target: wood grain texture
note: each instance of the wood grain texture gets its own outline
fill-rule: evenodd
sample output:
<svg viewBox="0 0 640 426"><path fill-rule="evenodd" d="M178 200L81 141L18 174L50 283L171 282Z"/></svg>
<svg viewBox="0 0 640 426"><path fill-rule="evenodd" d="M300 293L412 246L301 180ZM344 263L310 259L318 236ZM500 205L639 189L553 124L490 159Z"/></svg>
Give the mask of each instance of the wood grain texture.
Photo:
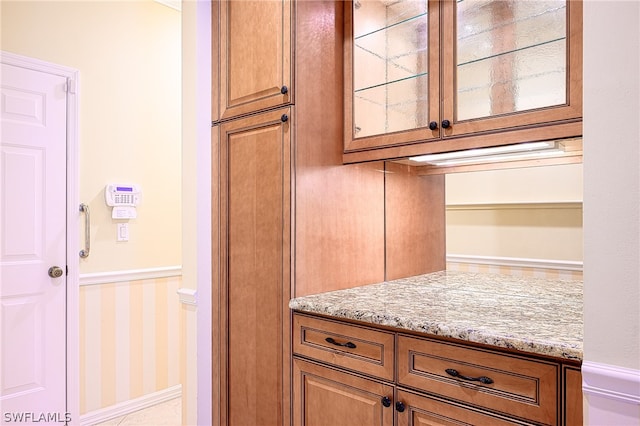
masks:
<svg viewBox="0 0 640 426"><path fill-rule="evenodd" d="M214 126L211 133L211 174L211 204L212 208L211 213L211 249L212 253L211 262L211 275L212 279L211 298L211 311L212 325L211 332L212 350L211 357L212 375L211 379L214 389L226 380L226 355L222 351L222 346L225 336L224 329L219 321L226 308L220 305L221 296L226 295L226 289L221 278L227 275L227 266L226 257L227 249L226 244L222 244L221 234L225 229L220 225L226 221L227 214L219 209L221 198L227 197L227 187L220 185L220 158L221 154L220 145L220 131L219 126ZM222 414L219 396L214 395L212 403L212 417L214 424L219 424ZM186 371L186 366L182 366ZM183 422L187 421L183 417ZM186 352L186 348L182 349Z"/></svg>
<svg viewBox="0 0 640 426"><path fill-rule="evenodd" d="M381 401L384 396L393 401L394 397L393 387L385 383L350 374L299 359L293 359L293 378L295 398L293 409L293 426L351 426L356 425L379 426L393 426L394 411L393 407L384 407Z"/></svg>
<svg viewBox="0 0 640 426"><path fill-rule="evenodd" d="M398 336L398 384L423 390L430 393L500 411L511 416L524 418L545 424L556 424L558 420L559 365L555 363L540 361L462 346L404 336ZM462 375L474 378L485 376L494 380L489 384L483 384L477 381L467 381L449 376L444 370L455 369Z"/></svg>
<svg viewBox="0 0 640 426"><path fill-rule="evenodd" d="M406 407L403 412L397 414L397 426L442 426L465 425L488 425L503 426L514 425L514 422L499 417L489 412L471 408L451 401L441 399L431 395L422 395L401 389L397 390L397 399L403 403Z"/></svg>
<svg viewBox="0 0 640 426"><path fill-rule="evenodd" d="M384 176L382 162L346 166L342 165L342 24L343 2L302 1L297 4L296 25L296 107L295 150L295 297L335 289L347 288L384 280Z"/></svg>
<svg viewBox="0 0 640 426"><path fill-rule="evenodd" d="M444 175L424 176L415 175L413 167L387 162L385 166L385 190L386 280L392 280L446 269L445 236L445 182Z"/></svg>
<svg viewBox="0 0 640 426"><path fill-rule="evenodd" d="M289 370L289 334L290 324L287 304L290 297L290 156L290 123L281 121L281 114L290 114L290 110L284 109L224 123L220 127L222 197L220 207L223 213L222 232L223 244L226 248L222 253L221 263L226 264L225 273L221 278L220 304L221 356L226 373L222 380L221 424L246 424L279 425L288 420Z"/></svg>
<svg viewBox="0 0 640 426"><path fill-rule="evenodd" d="M376 149L349 152L345 152L343 160L346 164L391 159L401 159L407 157L442 152L446 152L511 144L525 142L529 142L582 137L582 123L580 119L571 121L540 125L534 125L518 128L452 137L443 140L431 141L417 140L412 144L397 145Z"/></svg>
<svg viewBox="0 0 640 426"><path fill-rule="evenodd" d="M237 1L226 0L219 2L219 61L213 62L218 64L220 105L218 113L220 119L227 119L293 102L292 31L293 2L289 0L268 1L250 0ZM284 94L280 91L284 85L289 91Z"/></svg>
<svg viewBox="0 0 640 426"><path fill-rule="evenodd" d="M293 350L295 354L317 359L336 366L379 377L390 381L394 380L395 366L395 337L393 333L362 327L350 325L340 322L326 320L299 314L294 314L293 321ZM348 342L353 343L353 346L338 346ZM328 342L327 338L333 339L336 343Z"/></svg>
<svg viewBox="0 0 640 426"><path fill-rule="evenodd" d="M563 401L563 411L564 419L563 423L567 426L579 426L583 425L583 403L582 380L582 375L580 369L565 366L563 369L564 381L563 392L564 390Z"/></svg>

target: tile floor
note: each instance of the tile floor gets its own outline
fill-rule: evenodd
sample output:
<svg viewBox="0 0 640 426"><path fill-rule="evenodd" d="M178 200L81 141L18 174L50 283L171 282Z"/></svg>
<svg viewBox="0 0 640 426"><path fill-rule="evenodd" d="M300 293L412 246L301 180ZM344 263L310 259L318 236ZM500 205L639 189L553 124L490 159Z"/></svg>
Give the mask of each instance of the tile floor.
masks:
<svg viewBox="0 0 640 426"><path fill-rule="evenodd" d="M176 398L169 401L120 417L101 423L95 426L179 426L181 426L181 398Z"/></svg>

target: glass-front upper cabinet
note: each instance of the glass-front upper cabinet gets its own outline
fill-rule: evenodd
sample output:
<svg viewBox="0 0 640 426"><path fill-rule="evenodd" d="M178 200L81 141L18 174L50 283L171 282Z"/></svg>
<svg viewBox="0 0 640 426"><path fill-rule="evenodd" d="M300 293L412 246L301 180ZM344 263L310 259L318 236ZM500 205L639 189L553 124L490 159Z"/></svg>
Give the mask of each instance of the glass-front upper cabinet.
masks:
<svg viewBox="0 0 640 426"><path fill-rule="evenodd" d="M439 132L432 132L428 127L430 121L439 119L439 26L438 3L425 0L356 0L352 3L347 3L345 14L346 25L345 76L345 145L346 150L398 144L420 139L437 138Z"/></svg>
<svg viewBox="0 0 640 426"><path fill-rule="evenodd" d="M444 21L452 23L446 27L445 39L455 40L455 43L443 44L443 82L446 89L443 101L443 120L450 120L450 130L444 130L446 136L544 123L582 117L581 91L582 68L576 59L576 38L582 34L581 17L571 20L571 12L575 17L581 5L578 1L550 0L525 1L521 0L461 0L454 3L455 7L442 8ZM579 90L574 86L580 82Z"/></svg>
<svg viewBox="0 0 640 426"><path fill-rule="evenodd" d="M355 0L345 8L345 160L361 161L546 139L580 136L582 111L582 4L580 0L443 0L439 1L393 0ZM359 153L377 149L378 153Z"/></svg>

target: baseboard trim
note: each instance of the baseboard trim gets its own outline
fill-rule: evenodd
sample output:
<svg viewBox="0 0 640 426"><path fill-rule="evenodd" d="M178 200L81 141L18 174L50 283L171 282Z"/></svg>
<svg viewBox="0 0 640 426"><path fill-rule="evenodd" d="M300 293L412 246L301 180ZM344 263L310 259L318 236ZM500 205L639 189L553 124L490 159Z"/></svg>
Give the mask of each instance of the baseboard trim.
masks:
<svg viewBox="0 0 640 426"><path fill-rule="evenodd" d="M135 399L126 401L101 409L90 412L80 416L80 425L85 426L93 425L105 422L152 406L158 404L180 397L182 394L182 385L180 384L172 387L139 397Z"/></svg>
<svg viewBox="0 0 640 426"><path fill-rule="evenodd" d="M115 271L95 273L83 274L79 276L79 286L103 284L118 282L132 281L180 276L182 275L182 265L174 266L132 270Z"/></svg>
<svg viewBox="0 0 640 426"><path fill-rule="evenodd" d="M615 366L585 361L582 365L583 389L585 396L590 396L602 397L622 403L634 405L640 405L640 370L631 369Z"/></svg>
<svg viewBox="0 0 640 426"><path fill-rule="evenodd" d="M561 270L574 271L583 271L583 262L575 261L562 261L543 259L513 258L506 257L486 256L465 255L447 254L445 262L471 264L478 264L498 266L534 268L539 269Z"/></svg>

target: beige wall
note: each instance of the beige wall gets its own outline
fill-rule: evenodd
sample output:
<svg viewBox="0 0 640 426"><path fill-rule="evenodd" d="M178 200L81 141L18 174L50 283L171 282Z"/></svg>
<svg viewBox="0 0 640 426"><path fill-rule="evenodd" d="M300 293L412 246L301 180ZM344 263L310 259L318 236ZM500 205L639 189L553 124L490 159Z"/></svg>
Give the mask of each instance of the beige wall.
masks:
<svg viewBox="0 0 640 426"><path fill-rule="evenodd" d="M180 144L181 138L180 59L180 12L150 0L128 1L4 1L0 3L1 11L1 50L78 69L80 78L79 93L80 201L89 205L91 212L91 255L79 263L81 273L136 269L181 265L181 181ZM130 238L129 242L116 242L116 221L111 218L111 209L104 203L104 186L113 181L140 184L143 193L137 219L129 220Z"/></svg>
<svg viewBox="0 0 640 426"><path fill-rule="evenodd" d="M585 47L584 70L585 103L584 108L585 232L585 325L584 348L585 361L606 364L640 370L640 178L639 174L640 152L640 80L640 52L637 47L640 36L640 3L624 1L597 2L587 1L584 6L584 39ZM602 123L624 123L617 126L602 126ZM635 405L636 414L635 421L639 420L638 405ZM615 46L617 54L611 55L611 46Z"/></svg>
<svg viewBox="0 0 640 426"><path fill-rule="evenodd" d="M585 424L599 425L604 424L631 425L640 423L640 172L640 79L640 52L638 48L640 37L640 3L627 1L584 1L584 160L585 180L584 207L585 239L583 388L586 396Z"/></svg>
<svg viewBox="0 0 640 426"><path fill-rule="evenodd" d="M79 201L89 204L91 213L91 253L87 259L79 259L81 285L100 276L99 283L81 286L79 290L79 402L80 414L90 414L162 390L180 387L180 310L176 291L180 285L181 239L181 13L151 0L119 1L2 1L1 5L1 50L74 68L79 71ZM116 242L116 223L104 201L104 185L115 181L140 184L143 192L137 219L130 220L130 242ZM118 278L132 270L171 268L173 276L139 280Z"/></svg>
<svg viewBox="0 0 640 426"><path fill-rule="evenodd" d="M447 254L504 258L517 258L543 260L581 262L583 253L582 206L582 164L540 167L451 174L446 176L447 231L446 236Z"/></svg>

